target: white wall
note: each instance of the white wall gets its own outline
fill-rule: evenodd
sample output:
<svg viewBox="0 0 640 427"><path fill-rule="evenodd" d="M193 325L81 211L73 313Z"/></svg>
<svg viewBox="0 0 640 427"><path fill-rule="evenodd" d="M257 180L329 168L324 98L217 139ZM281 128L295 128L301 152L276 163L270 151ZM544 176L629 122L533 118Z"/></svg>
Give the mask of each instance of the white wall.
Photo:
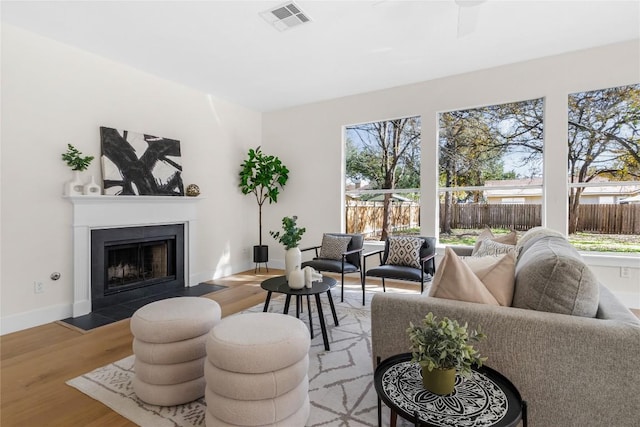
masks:
<svg viewBox="0 0 640 427"><path fill-rule="evenodd" d="M343 230L342 125L413 115L423 116L423 153L436 153L437 112L544 96L546 100L546 180L564 182L566 127L566 97L568 93L640 82L640 43L632 42L436 80L264 114L260 114L117 63L4 24L2 28L1 113L1 200L0 331L6 333L70 316L72 297L71 203L62 198L62 185L72 174L60 157L69 142L86 154L100 156L99 126L122 128L181 140L184 183L197 183L206 199L198 203L199 222L195 269L201 280L228 275L251 267L250 247L257 242L257 209L254 200L237 190L237 172L248 148L262 143L265 151L278 155L291 170L290 179L277 204L264 206L264 238L271 247L271 266L283 266L283 250L267 233L279 229L282 216L299 215L299 223L308 228L301 245L319 244L323 232ZM436 157L422 154L423 235L437 235L436 211L423 201L436 199ZM565 186L547 186L545 225L566 231ZM612 279L620 275L618 265L598 265L596 273L616 291L616 285L626 295L635 298L638 278L637 262L632 259L630 279ZM100 163L95 160L85 175L100 177ZM44 282L45 293L33 294L33 281ZM48 276L55 271L62 273L62 278L54 283Z"/></svg>
<svg viewBox="0 0 640 427"><path fill-rule="evenodd" d="M179 139L181 144L184 184L197 183L205 199L198 203L198 239L196 243L195 272L202 281L248 269L252 264L248 250L257 240L257 218L255 202L240 193L237 186L238 168L248 148L260 144L261 114L34 34L2 24L2 48L1 211L1 279L0 283L2 334L70 316L73 298L72 277L71 203L62 198L63 183L71 178L71 171L60 158L69 142L86 154L97 157L83 177L101 178L99 126L107 126ZM34 294L33 281L44 282L45 292ZM55 282L49 279L51 272L61 272L61 279Z"/></svg>
<svg viewBox="0 0 640 427"><path fill-rule="evenodd" d="M344 230L342 207L343 201L343 157L342 126L412 115L422 115L422 168L421 173L422 235L437 236L437 116L439 112L544 97L545 101L545 194L543 225L567 233L567 188L566 184L567 132L567 94L640 82L640 42L633 41L531 61L354 96L263 114L263 144L279 148L291 165L291 183L286 194L287 201L266 214L266 223L273 227L278 225L279 218L285 215L297 214L301 225L308 229L302 244L319 243L323 232ZM621 278L617 266L598 267L596 273L615 292L618 288L625 293L633 287L640 296L640 285L637 281L639 263L637 259L620 261L634 270L628 279ZM640 307L640 298L630 306Z"/></svg>

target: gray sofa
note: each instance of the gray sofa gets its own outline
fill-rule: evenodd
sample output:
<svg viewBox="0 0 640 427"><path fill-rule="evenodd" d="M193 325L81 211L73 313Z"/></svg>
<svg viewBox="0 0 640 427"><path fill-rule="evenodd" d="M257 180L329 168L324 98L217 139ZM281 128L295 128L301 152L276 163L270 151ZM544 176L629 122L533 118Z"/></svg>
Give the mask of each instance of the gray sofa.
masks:
<svg viewBox="0 0 640 427"><path fill-rule="evenodd" d="M457 301L420 295L385 293L376 294L372 301L372 350L374 363L396 354L410 351L405 331L411 321L417 324L429 311L440 317L450 317L475 328L480 326L489 338L475 346L488 358L486 365L499 371L513 382L527 402L529 425L545 427L568 426L640 426L640 321L604 286L596 282L595 318L545 311L553 309L548 296L529 291L527 282L540 283L542 273L547 275L543 290L559 287L574 279L561 281L557 271L567 267L578 281L577 292L583 292L583 276L591 274L576 251L566 240L553 236L543 236L529 242L522 249L517 259L514 305L526 306L525 300L535 299L536 309L498 306ZM456 253L469 256L470 249L455 248ZM579 297L575 306L584 313ZM593 298L593 287L585 299Z"/></svg>

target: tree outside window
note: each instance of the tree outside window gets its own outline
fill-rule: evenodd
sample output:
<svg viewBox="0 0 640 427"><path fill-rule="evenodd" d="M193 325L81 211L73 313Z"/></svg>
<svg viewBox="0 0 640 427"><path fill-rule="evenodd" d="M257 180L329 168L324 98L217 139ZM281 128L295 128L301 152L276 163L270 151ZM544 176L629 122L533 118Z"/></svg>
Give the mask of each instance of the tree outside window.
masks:
<svg viewBox="0 0 640 427"><path fill-rule="evenodd" d="M441 113L439 117L439 166L441 201L441 215L440 228L441 236L454 234L454 229L477 229L486 226L494 229L507 228L525 230L541 224L540 210L542 195L543 111L542 98L526 101Z"/></svg>
<svg viewBox="0 0 640 427"><path fill-rule="evenodd" d="M624 206L640 202L640 84L570 94L568 101L568 175L570 184L569 193L569 234L585 231L596 231L601 234L637 234L640 229L640 210L632 206ZM586 204L597 205L597 209L586 209ZM587 221L594 225L586 225Z"/></svg>
<svg viewBox="0 0 640 427"><path fill-rule="evenodd" d="M398 119L381 121L349 126L345 130L345 166L347 205L347 232L359 232L371 237L385 240L389 234L419 231L420 146L421 117L409 117Z"/></svg>

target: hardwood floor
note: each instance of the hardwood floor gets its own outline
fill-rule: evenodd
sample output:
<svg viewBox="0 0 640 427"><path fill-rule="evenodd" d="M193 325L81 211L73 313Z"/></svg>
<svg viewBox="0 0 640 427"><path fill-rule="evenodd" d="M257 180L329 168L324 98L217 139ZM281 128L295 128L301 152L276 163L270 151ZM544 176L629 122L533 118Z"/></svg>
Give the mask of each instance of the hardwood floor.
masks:
<svg viewBox="0 0 640 427"><path fill-rule="evenodd" d="M0 337L0 383L0 425L8 427L81 426L106 426L113 427L136 426L107 407L66 384L67 380L132 354L132 336L129 329L129 319L121 321L86 332L79 331L57 323L53 323L6 335ZM254 275L252 271L212 281L229 287L205 296L220 303L223 317L264 302L267 293L260 288L261 280L282 274L282 270L270 270L270 273Z"/></svg>
<svg viewBox="0 0 640 427"><path fill-rule="evenodd" d="M86 332L72 329L59 323L52 323L0 337L0 425L4 427L87 426L131 427L135 425L107 407L66 384L67 380L132 354L132 337L127 319ZM229 287L205 296L219 302L223 317L264 302L267 293L260 288L260 283L267 278L282 274L282 270L270 270L272 272L254 275L251 271L212 281ZM407 289L416 289L414 284L397 283L391 286ZM356 277L347 280L357 286ZM374 290L382 291L380 285Z"/></svg>

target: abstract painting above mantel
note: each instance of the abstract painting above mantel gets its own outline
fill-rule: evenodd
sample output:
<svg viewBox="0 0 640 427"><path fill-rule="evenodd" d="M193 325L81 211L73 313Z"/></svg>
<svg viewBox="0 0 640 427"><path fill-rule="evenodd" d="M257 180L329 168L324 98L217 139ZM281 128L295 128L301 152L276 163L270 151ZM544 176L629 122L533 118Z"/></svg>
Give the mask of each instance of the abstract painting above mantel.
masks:
<svg viewBox="0 0 640 427"><path fill-rule="evenodd" d="M104 195L151 195L184 196L184 187L181 175L182 171L180 141L151 135L104 127L100 127L100 131L102 150L102 168Z"/></svg>

